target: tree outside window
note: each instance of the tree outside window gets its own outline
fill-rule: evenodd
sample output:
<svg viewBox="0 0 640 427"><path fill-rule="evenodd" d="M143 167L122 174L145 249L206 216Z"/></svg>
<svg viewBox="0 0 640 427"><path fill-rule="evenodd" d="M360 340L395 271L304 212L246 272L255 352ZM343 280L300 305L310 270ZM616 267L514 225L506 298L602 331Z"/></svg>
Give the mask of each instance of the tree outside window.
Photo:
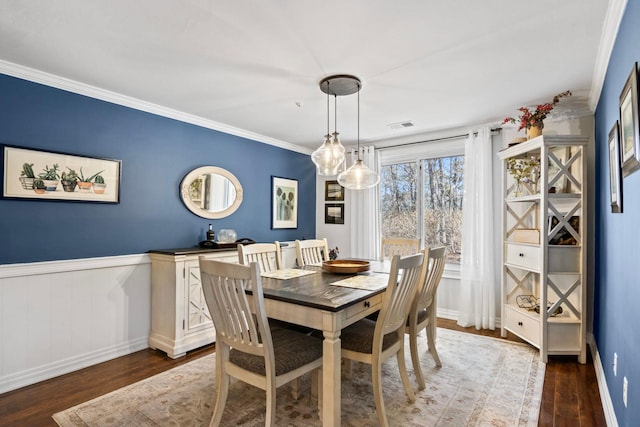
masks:
<svg viewBox="0 0 640 427"><path fill-rule="evenodd" d="M450 156L422 160L415 162L400 163L383 166L381 170L381 225L382 237L394 237L415 238L421 235L424 246L434 246L445 245L447 249L447 262L459 264L461 247L462 211L464 156Z"/></svg>

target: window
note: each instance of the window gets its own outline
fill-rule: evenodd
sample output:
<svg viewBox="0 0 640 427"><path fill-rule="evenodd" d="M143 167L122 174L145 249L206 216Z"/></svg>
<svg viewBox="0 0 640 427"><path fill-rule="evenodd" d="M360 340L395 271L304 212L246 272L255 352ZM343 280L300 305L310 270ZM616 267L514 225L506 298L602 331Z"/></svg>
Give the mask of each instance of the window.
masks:
<svg viewBox="0 0 640 427"><path fill-rule="evenodd" d="M381 167L381 195L380 199L381 213L381 233L383 238L388 237L415 238L418 236L417 206L416 199L418 179L417 163L401 163Z"/></svg>
<svg viewBox="0 0 640 427"><path fill-rule="evenodd" d="M450 144L447 150L435 150L431 153L426 149L418 155L414 152L411 161L404 160L408 156L395 153L382 155L380 194L381 218L381 237L420 238L424 246L434 246L445 245L447 249L447 263L459 265L461 248L462 212L464 166L463 146L464 141L460 140L457 144Z"/></svg>
<svg viewBox="0 0 640 427"><path fill-rule="evenodd" d="M462 212L464 156L453 156L422 160L423 190L423 241L425 246L445 245L447 249L447 262L459 264L461 248Z"/></svg>

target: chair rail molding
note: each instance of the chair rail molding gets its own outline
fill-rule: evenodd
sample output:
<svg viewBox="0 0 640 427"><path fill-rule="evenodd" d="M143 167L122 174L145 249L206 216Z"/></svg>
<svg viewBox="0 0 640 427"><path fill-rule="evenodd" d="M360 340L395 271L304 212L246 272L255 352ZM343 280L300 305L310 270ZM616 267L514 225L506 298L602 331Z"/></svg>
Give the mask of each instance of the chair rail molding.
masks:
<svg viewBox="0 0 640 427"><path fill-rule="evenodd" d="M131 255L127 255L79 259L48 261L42 262L8 264L0 265L0 279L15 277L28 276L89 270L114 267L120 267L128 265L133 265L150 264L150 258L148 254L135 254Z"/></svg>

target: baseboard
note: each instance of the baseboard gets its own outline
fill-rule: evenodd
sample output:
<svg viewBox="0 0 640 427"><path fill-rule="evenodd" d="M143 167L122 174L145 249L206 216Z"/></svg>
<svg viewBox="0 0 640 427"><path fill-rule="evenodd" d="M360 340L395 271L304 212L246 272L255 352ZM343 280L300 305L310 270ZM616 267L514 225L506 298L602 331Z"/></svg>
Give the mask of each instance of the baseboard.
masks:
<svg viewBox="0 0 640 427"><path fill-rule="evenodd" d="M100 363L138 351L148 348L148 340L146 336L117 345L111 348L107 348L77 356L39 367L9 375L4 377L0 377L0 393L4 393L10 391L71 372Z"/></svg>
<svg viewBox="0 0 640 427"><path fill-rule="evenodd" d="M595 372L604 413L606 424L610 427L619 427L613 406L607 384L604 370L593 334L589 334L588 341L594 363Z"/></svg>
<svg viewBox="0 0 640 427"><path fill-rule="evenodd" d="M458 310L442 309L438 308L437 311L437 317L456 321L458 320ZM499 329L501 326L501 320L500 318L496 318L496 329Z"/></svg>
<svg viewBox="0 0 640 427"><path fill-rule="evenodd" d="M437 311L437 317L438 317L450 320L457 320L458 316L458 310L442 309L438 308Z"/></svg>

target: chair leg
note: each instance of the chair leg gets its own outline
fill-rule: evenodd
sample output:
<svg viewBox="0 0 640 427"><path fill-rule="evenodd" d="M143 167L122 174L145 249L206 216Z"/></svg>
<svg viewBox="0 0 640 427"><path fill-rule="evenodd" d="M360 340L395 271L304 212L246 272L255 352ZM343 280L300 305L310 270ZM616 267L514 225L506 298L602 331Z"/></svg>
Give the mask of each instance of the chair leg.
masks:
<svg viewBox="0 0 640 427"><path fill-rule="evenodd" d="M228 353L229 349L222 346L216 350L216 382L217 394L213 414L209 426L212 427L219 427L226 403L229 389L230 379L229 375L227 375L224 369L225 364L224 361L226 357L228 360Z"/></svg>
<svg viewBox="0 0 640 427"><path fill-rule="evenodd" d="M427 326L426 331L427 335L428 345L429 351L432 355L435 361L437 367L443 367L438 354L435 343L435 328L431 324Z"/></svg>
<svg viewBox="0 0 640 427"><path fill-rule="evenodd" d="M382 392L381 371L381 361L375 357L371 364L372 374L372 383L376 410L380 426L384 427L388 427L388 424L384 404Z"/></svg>
<svg viewBox="0 0 640 427"><path fill-rule="evenodd" d="M349 359L342 359L342 373L345 378L351 378L352 371L353 369L352 365L352 361Z"/></svg>
<svg viewBox="0 0 640 427"><path fill-rule="evenodd" d="M290 382L291 393L292 397L294 400L298 400L300 396L300 383L299 378L296 378Z"/></svg>
<svg viewBox="0 0 640 427"><path fill-rule="evenodd" d="M421 369L418 349L417 338L418 331L414 327L410 327L409 333L410 349L411 356L414 373L416 377L418 385L418 389L421 390L425 389L425 383L423 374Z"/></svg>
<svg viewBox="0 0 640 427"><path fill-rule="evenodd" d="M229 387L230 380L228 375L225 374L220 383L220 388L217 393L217 397L214 409L212 418L209 425L211 427L219 427L226 403Z"/></svg>
<svg viewBox="0 0 640 427"><path fill-rule="evenodd" d="M400 374L404 387L410 401L411 402L415 402L416 398L410 382L406 368L405 356L404 347L405 346L401 345L399 351L398 349L397 357Z"/></svg>
<svg viewBox="0 0 640 427"><path fill-rule="evenodd" d="M267 381L266 391L266 408L265 427L275 427L276 401L276 391L275 382Z"/></svg>
<svg viewBox="0 0 640 427"><path fill-rule="evenodd" d="M318 399L318 386L319 382L318 377L318 369L315 370L311 372L311 386L310 395L312 399Z"/></svg>
<svg viewBox="0 0 640 427"><path fill-rule="evenodd" d="M322 419L322 398L323 394L322 385L322 368L318 368L312 372L311 385L311 396L316 399L317 403L318 411L319 418Z"/></svg>

